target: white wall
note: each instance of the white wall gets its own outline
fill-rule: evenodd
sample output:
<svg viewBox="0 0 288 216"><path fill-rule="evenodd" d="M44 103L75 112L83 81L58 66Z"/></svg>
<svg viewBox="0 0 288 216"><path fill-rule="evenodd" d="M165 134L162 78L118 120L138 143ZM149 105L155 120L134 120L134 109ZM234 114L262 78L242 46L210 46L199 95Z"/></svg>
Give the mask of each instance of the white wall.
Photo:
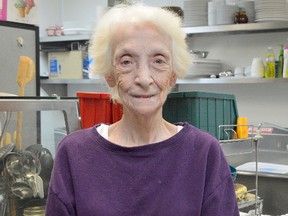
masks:
<svg viewBox="0 0 288 216"><path fill-rule="evenodd" d="M94 27L96 21L100 14L99 13L106 8L108 4L108 0L87 0L83 1L73 0L62 0L62 14L63 24L64 28L86 28L90 29Z"/></svg>
<svg viewBox="0 0 288 216"><path fill-rule="evenodd" d="M107 7L108 3L108 0L87 0L83 1L73 0L50 0L48 1L41 1L39 12L40 16L40 37L46 36L46 32L45 30L48 26L53 25L59 25L65 28L89 28L94 27L96 21L100 13L103 9Z"/></svg>
<svg viewBox="0 0 288 216"><path fill-rule="evenodd" d="M48 26L53 25L62 25L62 6L61 1L57 0L50 0L48 1L41 1L41 3L39 9L39 29L40 37L46 36L46 32L45 30Z"/></svg>

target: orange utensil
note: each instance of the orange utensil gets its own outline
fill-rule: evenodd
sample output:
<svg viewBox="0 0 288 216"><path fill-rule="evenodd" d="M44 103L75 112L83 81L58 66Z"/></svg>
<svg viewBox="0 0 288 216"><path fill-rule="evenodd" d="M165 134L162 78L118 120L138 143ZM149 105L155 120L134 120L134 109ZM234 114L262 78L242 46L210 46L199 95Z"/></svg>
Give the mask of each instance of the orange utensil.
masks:
<svg viewBox="0 0 288 216"><path fill-rule="evenodd" d="M25 86L31 82L35 76L35 65L33 61L33 60L26 56L20 56L20 58L18 66L18 72L16 81L19 87L19 91L18 95L20 96L24 96L25 88ZM17 120L17 124L16 146L16 150L20 150L21 149L22 141L22 112L18 112Z"/></svg>

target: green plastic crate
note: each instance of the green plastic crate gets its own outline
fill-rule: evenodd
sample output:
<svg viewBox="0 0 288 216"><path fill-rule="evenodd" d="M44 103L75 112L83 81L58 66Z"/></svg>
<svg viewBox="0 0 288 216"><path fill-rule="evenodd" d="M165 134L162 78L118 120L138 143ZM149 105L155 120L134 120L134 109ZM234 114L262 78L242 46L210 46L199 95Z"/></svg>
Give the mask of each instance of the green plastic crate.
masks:
<svg viewBox="0 0 288 216"><path fill-rule="evenodd" d="M237 123L238 113L236 101L235 96L231 94L226 94L192 91L194 92L184 92L170 93L168 96L163 108L163 117L168 121L173 123L178 122L188 122L197 127L208 132L217 138L218 138L218 131L219 125L232 125ZM221 131L220 139L224 139L229 138Z"/></svg>

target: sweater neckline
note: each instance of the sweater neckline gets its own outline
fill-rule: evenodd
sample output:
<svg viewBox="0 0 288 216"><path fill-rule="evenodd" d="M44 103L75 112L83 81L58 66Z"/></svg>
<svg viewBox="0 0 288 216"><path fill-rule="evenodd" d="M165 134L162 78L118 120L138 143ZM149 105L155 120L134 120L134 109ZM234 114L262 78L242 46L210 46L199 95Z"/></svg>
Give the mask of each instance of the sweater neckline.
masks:
<svg viewBox="0 0 288 216"><path fill-rule="evenodd" d="M166 147L170 147L175 145L176 144L180 144L178 141L181 137L189 131L189 124L185 122L178 122L180 123L175 123L175 125L180 125L184 127L177 133L171 137L167 139L160 142L144 145L140 146L128 147L121 146L111 142L100 135L96 129L100 124L94 125L96 126L92 128L92 133L96 136L95 143L96 144L110 151L119 152L133 152L137 153L137 152L141 153L146 152L150 152L157 151Z"/></svg>

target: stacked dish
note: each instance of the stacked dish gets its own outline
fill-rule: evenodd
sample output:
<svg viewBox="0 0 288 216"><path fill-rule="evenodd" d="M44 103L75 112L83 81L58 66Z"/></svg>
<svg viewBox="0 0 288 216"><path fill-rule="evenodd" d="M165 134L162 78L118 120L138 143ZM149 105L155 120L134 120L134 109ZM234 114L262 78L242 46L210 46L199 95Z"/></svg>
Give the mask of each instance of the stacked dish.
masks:
<svg viewBox="0 0 288 216"><path fill-rule="evenodd" d="M286 1L287 0L256 0L254 1L255 5L255 21L258 22L277 21L288 21L288 7Z"/></svg>
<svg viewBox="0 0 288 216"><path fill-rule="evenodd" d="M192 63L192 65L189 70L186 77L185 77L186 79L193 78L207 78L211 76L212 75L218 75L221 71L222 64L221 64L220 60L212 59L195 58Z"/></svg>
<svg viewBox="0 0 288 216"><path fill-rule="evenodd" d="M230 24L234 24L234 21L235 13L238 12L239 9L237 5L231 5L219 4L217 5L216 14L216 19L217 25Z"/></svg>
<svg viewBox="0 0 288 216"><path fill-rule="evenodd" d="M199 26L206 26L208 25L207 10L208 6L207 1L193 0L185 0L184 3L184 26L188 27Z"/></svg>
<svg viewBox="0 0 288 216"><path fill-rule="evenodd" d="M255 20L255 12L254 1L245 1L243 0L238 2L238 7L246 12L246 14L248 18L248 23L253 23Z"/></svg>
<svg viewBox="0 0 288 216"><path fill-rule="evenodd" d="M208 2L208 25L211 26L216 25L217 23L217 5L220 3L216 2L210 1L212 2Z"/></svg>

